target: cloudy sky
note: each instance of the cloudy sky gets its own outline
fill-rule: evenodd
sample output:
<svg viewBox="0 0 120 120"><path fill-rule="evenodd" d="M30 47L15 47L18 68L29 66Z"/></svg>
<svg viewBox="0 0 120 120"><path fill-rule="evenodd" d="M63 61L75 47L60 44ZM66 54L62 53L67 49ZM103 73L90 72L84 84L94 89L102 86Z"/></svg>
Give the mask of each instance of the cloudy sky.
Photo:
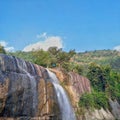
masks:
<svg viewBox="0 0 120 120"><path fill-rule="evenodd" d="M32 49L37 49L41 48L46 49L51 46L56 46L65 50L76 49L76 51L83 51L107 49L120 48L120 0L0 0L0 43L5 46L6 50L20 50L29 51Z"/></svg>

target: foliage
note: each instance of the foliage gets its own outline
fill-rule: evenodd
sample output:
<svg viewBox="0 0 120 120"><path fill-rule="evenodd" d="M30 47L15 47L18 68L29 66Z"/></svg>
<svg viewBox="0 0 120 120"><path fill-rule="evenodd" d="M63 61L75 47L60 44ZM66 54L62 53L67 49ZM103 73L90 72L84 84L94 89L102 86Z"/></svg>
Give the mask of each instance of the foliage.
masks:
<svg viewBox="0 0 120 120"><path fill-rule="evenodd" d="M48 51L52 56L56 57L59 52L63 50L61 49L56 48L58 47L50 47L48 50Z"/></svg>
<svg viewBox="0 0 120 120"><path fill-rule="evenodd" d="M79 106L85 108L90 109L88 108L93 108L94 106L94 102L93 95L89 93L86 93L84 94L80 97Z"/></svg>
<svg viewBox="0 0 120 120"><path fill-rule="evenodd" d="M69 62L71 58L72 58L75 53L75 51L74 50L70 50L68 53L64 51L59 51L56 57L57 58L57 62L59 65L60 67L63 63L68 62Z"/></svg>
<svg viewBox="0 0 120 120"><path fill-rule="evenodd" d="M76 54L75 50L71 50L68 52L62 51L62 49L58 49L57 47L51 47L47 50L49 51L45 51L41 49L42 50L28 52L18 51L10 53L6 53L9 55L12 55L23 59L27 61L33 62L34 63L45 67L49 66L50 67L55 67L62 66L60 67L64 66L67 62L68 64L71 58L72 58L74 54ZM67 69L66 67L65 69Z"/></svg>
<svg viewBox="0 0 120 120"><path fill-rule="evenodd" d="M6 54L6 52L3 46L1 44L0 46L0 53Z"/></svg>
<svg viewBox="0 0 120 120"><path fill-rule="evenodd" d="M111 67L115 70L120 71L120 56L117 56L111 60L110 63Z"/></svg>
<svg viewBox="0 0 120 120"><path fill-rule="evenodd" d="M57 47L51 47L48 50L49 53L49 52L52 59L52 63L54 63L60 67L65 66L70 60L73 57L74 54L76 54L75 50L70 50L69 52L65 52L65 51L63 51L62 49L58 49ZM68 69L68 68L65 68L65 69ZM64 68L64 67L63 67Z"/></svg>
<svg viewBox="0 0 120 120"><path fill-rule="evenodd" d="M82 65L80 65L70 62L64 62L62 65L62 69L63 67L65 71L68 72L72 71L79 74L79 75L83 75L84 73L83 74L84 68Z"/></svg>
<svg viewBox="0 0 120 120"><path fill-rule="evenodd" d="M99 66L99 65L95 63L91 63L88 69L89 69L88 72L87 76L91 82L92 85L95 90L101 91L105 91L107 83L108 78L109 80L110 72L110 67L108 66Z"/></svg>
<svg viewBox="0 0 120 120"><path fill-rule="evenodd" d="M32 53L34 58L34 63L42 66L47 67L49 66L51 62L51 58L49 52L41 50L37 51L33 51Z"/></svg>
<svg viewBox="0 0 120 120"><path fill-rule="evenodd" d="M108 108L108 99L106 95L104 94L106 93L100 92L94 92L90 93L86 93L84 94L80 97L79 106L85 108L90 109L94 109L95 108L100 109L101 107L106 108Z"/></svg>
<svg viewBox="0 0 120 120"><path fill-rule="evenodd" d="M21 51L18 51L14 52L10 52L6 54L10 55L15 56L23 59L30 62L33 62L34 58L32 52L25 52Z"/></svg>
<svg viewBox="0 0 120 120"><path fill-rule="evenodd" d="M120 102L120 83L119 85L120 81L120 73L112 70L110 72L110 79L109 79L107 87L106 92L110 98L111 97L113 100L116 99Z"/></svg>
<svg viewBox="0 0 120 120"><path fill-rule="evenodd" d="M111 61L113 61L113 58L117 58L115 57L118 56L120 57L120 52L113 50L93 50L95 51L82 52L77 54L73 57L73 61L79 63L77 64L87 65L91 63L91 62L95 62L96 64L103 65L110 65Z"/></svg>

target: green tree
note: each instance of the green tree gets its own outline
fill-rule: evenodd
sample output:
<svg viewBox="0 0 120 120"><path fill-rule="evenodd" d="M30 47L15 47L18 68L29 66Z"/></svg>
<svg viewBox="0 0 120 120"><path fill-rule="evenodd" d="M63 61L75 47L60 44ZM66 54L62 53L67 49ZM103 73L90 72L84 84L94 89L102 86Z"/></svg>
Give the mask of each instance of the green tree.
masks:
<svg viewBox="0 0 120 120"><path fill-rule="evenodd" d="M41 50L37 51L33 51L32 53L34 58L33 59L35 60L33 60L35 64L42 65L40 66L48 67L51 63L51 57L49 53L49 52Z"/></svg>
<svg viewBox="0 0 120 120"><path fill-rule="evenodd" d="M25 52L21 51L17 51L15 52L10 52L6 54L10 55L15 56L23 59L30 62L34 63L33 59L34 59L32 52Z"/></svg>
<svg viewBox="0 0 120 120"><path fill-rule="evenodd" d="M99 109L103 107L104 109L108 108L108 98L105 93L101 92L97 92L95 91L91 93L84 93L80 98L79 102L79 106L83 108L92 109L96 108Z"/></svg>
<svg viewBox="0 0 120 120"><path fill-rule="evenodd" d="M6 52L3 46L0 44L0 53L6 54Z"/></svg>
<svg viewBox="0 0 120 120"><path fill-rule="evenodd" d="M49 53L55 57L57 56L57 54L63 49L59 49L56 47L50 47L48 50Z"/></svg>
<svg viewBox="0 0 120 120"><path fill-rule="evenodd" d="M60 67L64 67L67 69L69 68L66 68L65 66L70 60L73 56L75 54L76 54L75 50L71 50L68 52L63 51L62 49L58 49L57 47L50 47L48 50L49 54L50 53L52 59L51 63L52 61L52 64L55 64L59 66Z"/></svg>
<svg viewBox="0 0 120 120"><path fill-rule="evenodd" d="M76 53L74 48L72 51L71 49L68 53L69 57L72 58Z"/></svg>
<svg viewBox="0 0 120 120"><path fill-rule="evenodd" d="M56 67L56 66L58 62L57 57L60 51L62 51L62 49L58 49L57 47L50 47L48 50L49 53L51 57L51 67Z"/></svg>
<svg viewBox="0 0 120 120"><path fill-rule="evenodd" d="M120 73L115 71L111 70L110 74L110 78L108 82L107 93L107 95L113 99L113 100L116 99L120 102L120 83L119 85L120 81Z"/></svg>
<svg viewBox="0 0 120 120"><path fill-rule="evenodd" d="M85 108L89 109L90 108L94 108L94 100L92 94L88 93L84 93L80 98L79 102L79 106Z"/></svg>
<svg viewBox="0 0 120 120"><path fill-rule="evenodd" d="M73 71L79 74L79 75L83 75L83 73L84 69L82 65L75 65L73 69Z"/></svg>
<svg viewBox="0 0 120 120"><path fill-rule="evenodd" d="M115 58L111 60L110 64L113 69L119 71L120 71L120 56L119 56L115 57Z"/></svg>
<svg viewBox="0 0 120 120"><path fill-rule="evenodd" d="M57 57L57 61L59 65L60 66L66 62L69 62L71 58L72 58L75 53L76 55L75 50L70 50L68 53L64 51L62 51L58 52L57 56L55 57Z"/></svg>
<svg viewBox="0 0 120 120"><path fill-rule="evenodd" d="M105 91L107 83L107 82L110 78L110 67L108 66L101 66L95 63L91 63L89 67L88 68L88 72L87 76L91 82L92 85L95 90L101 91Z"/></svg>

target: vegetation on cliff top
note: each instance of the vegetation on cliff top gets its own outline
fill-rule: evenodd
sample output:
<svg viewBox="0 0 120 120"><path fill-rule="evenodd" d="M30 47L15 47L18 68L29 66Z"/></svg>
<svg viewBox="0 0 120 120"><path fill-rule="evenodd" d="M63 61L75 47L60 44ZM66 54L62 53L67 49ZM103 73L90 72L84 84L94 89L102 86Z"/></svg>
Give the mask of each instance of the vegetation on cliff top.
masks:
<svg viewBox="0 0 120 120"><path fill-rule="evenodd" d="M0 53L6 54L6 52L3 46L1 44L0 46Z"/></svg>

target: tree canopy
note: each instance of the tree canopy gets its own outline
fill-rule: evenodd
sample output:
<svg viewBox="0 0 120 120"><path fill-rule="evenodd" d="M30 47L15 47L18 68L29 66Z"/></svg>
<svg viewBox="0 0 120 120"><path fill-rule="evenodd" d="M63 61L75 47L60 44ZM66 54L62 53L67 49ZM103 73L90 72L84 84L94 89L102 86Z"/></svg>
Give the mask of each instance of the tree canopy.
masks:
<svg viewBox="0 0 120 120"><path fill-rule="evenodd" d="M0 53L6 54L6 52L3 46L0 44Z"/></svg>

